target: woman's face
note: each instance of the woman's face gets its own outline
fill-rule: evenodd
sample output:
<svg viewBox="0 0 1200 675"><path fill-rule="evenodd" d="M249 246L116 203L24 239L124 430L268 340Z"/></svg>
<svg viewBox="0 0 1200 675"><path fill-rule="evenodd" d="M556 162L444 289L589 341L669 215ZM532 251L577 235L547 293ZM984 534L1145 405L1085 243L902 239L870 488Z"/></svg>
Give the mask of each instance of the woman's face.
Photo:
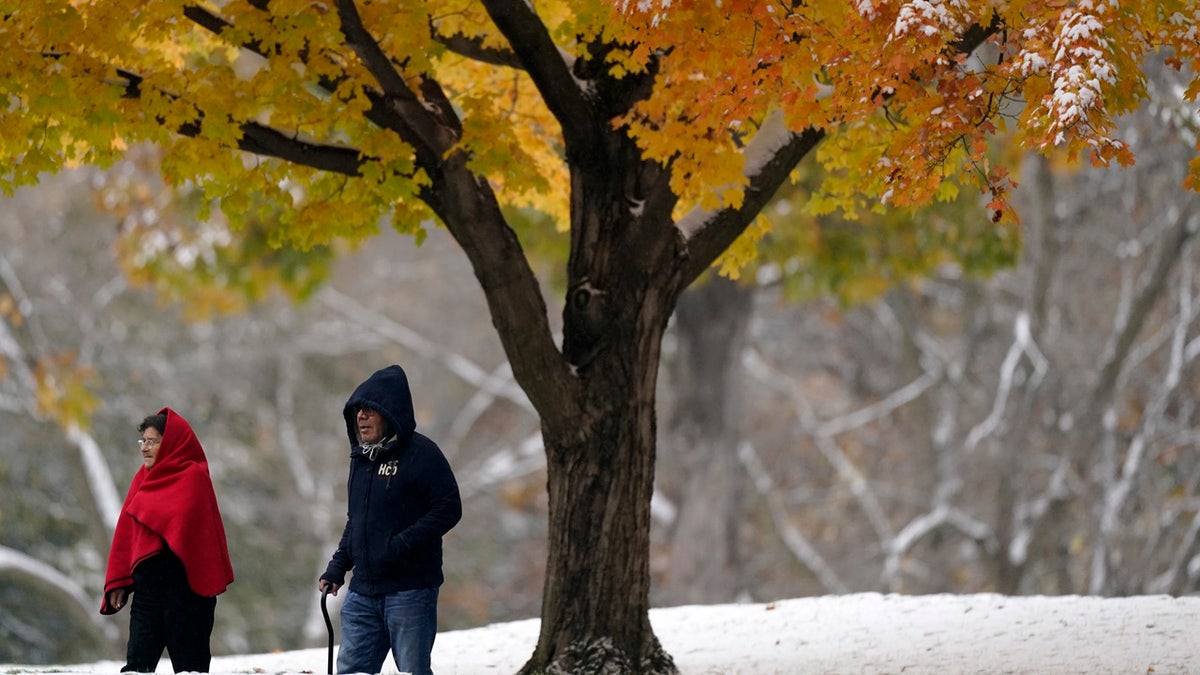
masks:
<svg viewBox="0 0 1200 675"><path fill-rule="evenodd" d="M145 469L151 469L155 462L161 444L162 438L161 434L154 427L149 427L143 432L142 437L139 441L139 447L143 458Z"/></svg>

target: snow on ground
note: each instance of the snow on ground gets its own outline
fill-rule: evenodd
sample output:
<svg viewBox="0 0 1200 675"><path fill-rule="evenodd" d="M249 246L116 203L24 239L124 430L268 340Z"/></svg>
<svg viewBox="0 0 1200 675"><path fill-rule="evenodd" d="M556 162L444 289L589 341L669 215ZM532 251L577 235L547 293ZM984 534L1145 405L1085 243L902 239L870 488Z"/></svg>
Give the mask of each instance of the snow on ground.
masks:
<svg viewBox="0 0 1200 675"><path fill-rule="evenodd" d="M768 674L953 675L981 674L1048 675L1181 675L1200 674L1200 597L1141 596L1122 598L1066 596L1011 597L991 594L907 596L865 593L786 600L771 603L663 608L650 611L654 630L684 675ZM432 662L437 675L514 674L529 656L536 642L539 620L533 619L438 634ZM279 653L213 658L213 673L324 673L328 650L317 648ZM31 673L116 673L122 664L113 660L93 664L61 666L0 665L0 675ZM157 672L170 673L169 659L164 657ZM395 673L395 665L388 660L384 673Z"/></svg>

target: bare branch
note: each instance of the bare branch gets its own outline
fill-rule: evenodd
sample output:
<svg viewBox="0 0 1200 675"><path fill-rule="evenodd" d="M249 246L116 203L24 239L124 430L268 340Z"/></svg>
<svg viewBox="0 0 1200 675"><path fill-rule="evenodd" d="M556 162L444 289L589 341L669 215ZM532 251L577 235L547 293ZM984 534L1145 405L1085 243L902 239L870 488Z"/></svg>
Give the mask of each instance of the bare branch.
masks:
<svg viewBox="0 0 1200 675"><path fill-rule="evenodd" d="M1195 509L1189 525L1174 555L1164 571L1157 577L1150 582L1148 592L1154 592L1172 594L1178 594L1181 586L1180 578L1188 576L1188 571L1195 558L1197 549L1200 545L1200 509Z"/></svg>
<svg viewBox="0 0 1200 675"><path fill-rule="evenodd" d="M1046 487L1040 494L1018 506L1013 515L1013 532L1010 538L1007 554L1009 562L1014 565L1021 565L1028 561L1030 547L1052 506L1070 495L1070 490L1067 484L1069 473L1069 463L1065 458L1061 458L1056 465Z"/></svg>
<svg viewBox="0 0 1200 675"><path fill-rule="evenodd" d="M941 380L942 374L936 371L926 371L919 377L908 384L892 392L879 401L842 416L821 423L816 430L817 434L824 437L831 437L864 426L893 412L897 409L917 399Z"/></svg>
<svg viewBox="0 0 1200 675"><path fill-rule="evenodd" d="M103 619L96 611L97 603L89 598L88 594L77 583L54 567L17 550L0 545L0 571L10 571L18 573L54 589L70 600L69 605L77 616L99 634L110 640L116 639L118 632L116 625Z"/></svg>
<svg viewBox="0 0 1200 675"><path fill-rule="evenodd" d="M507 447L490 450L481 465L467 468L461 472L459 483L460 491L464 498L474 495L498 484L525 476L544 469L546 464L545 450L540 432L536 432L529 435L515 447Z"/></svg>
<svg viewBox="0 0 1200 675"><path fill-rule="evenodd" d="M1191 259L1185 253L1186 249L1180 249L1175 252L1182 261L1183 269L1178 311L1176 315L1168 363L1160 387L1139 418L1144 421L1142 427L1134 435L1126 450L1119 476L1106 483L1099 524L1099 535L1095 544L1089 592L1099 594L1106 590L1113 539L1121 526L1120 514L1133 490L1135 482L1147 464L1158 456L1151 448L1157 428L1181 381L1181 373L1186 363L1184 359L1188 331L1198 311L1191 295Z"/></svg>
<svg viewBox="0 0 1200 675"><path fill-rule="evenodd" d="M1089 409L1093 415L1099 415L1101 410L1109 404L1136 338L1143 328L1149 315L1166 289L1169 275L1179 261L1182 247L1196 232L1195 216L1189 212L1183 212L1178 216L1167 237L1160 246L1146 283L1142 285L1136 297L1132 299L1128 316L1118 323L1112 342L1106 351L1097 384L1089 401Z"/></svg>
<svg viewBox="0 0 1200 675"><path fill-rule="evenodd" d="M1000 423L1004 419L1008 398L1014 386L1016 368L1022 356L1027 356L1034 364L1035 374L1028 386L1033 389L1048 370L1049 363L1034 341L1030 327L1029 314L1023 311L1018 313L1014 327L1014 338L1000 370L1000 376L992 409L987 417L971 430L964 444L965 449L969 451L975 448L982 439L994 434Z"/></svg>
<svg viewBox="0 0 1200 675"><path fill-rule="evenodd" d="M902 557L924 537L939 528L949 526L984 548L994 547L994 535L989 525L943 503L939 503L932 510L913 519L889 542L883 573L884 580L892 587L901 572L900 565Z"/></svg>
<svg viewBox="0 0 1200 675"><path fill-rule="evenodd" d="M808 539L790 523L787 512L769 471L764 467L758 457L753 445L743 442L738 449L738 456L750 476L757 491L766 503L772 523L789 552L802 564L806 566L820 581L825 589L832 593L847 593L848 589L838 576L833 568L827 563Z"/></svg>
<svg viewBox="0 0 1200 675"><path fill-rule="evenodd" d="M367 326L369 330L409 349L428 360L439 363L473 387L494 397L505 399L521 408L532 411L533 407L523 391L508 378L497 378L461 354L454 353L420 335L411 329L368 309L363 307L347 296L330 288L323 288L319 293L319 298L330 308L341 313L358 324Z"/></svg>
<svg viewBox="0 0 1200 675"><path fill-rule="evenodd" d="M776 387L788 397L797 413L799 432L812 438L817 447L855 497L879 539L886 545L894 536L894 531L885 512L862 472L837 444L832 441L831 437L820 432L824 425L817 421L812 411L794 385ZM766 367L755 352L750 352L742 359L748 370L763 381L770 381L771 368Z"/></svg>
<svg viewBox="0 0 1200 675"><path fill-rule="evenodd" d="M107 528L110 535L114 532L122 504L121 497L117 491L112 474L96 440L92 435L77 425L72 423L66 429L67 438L78 448L88 485L93 495L93 500L102 521Z"/></svg>

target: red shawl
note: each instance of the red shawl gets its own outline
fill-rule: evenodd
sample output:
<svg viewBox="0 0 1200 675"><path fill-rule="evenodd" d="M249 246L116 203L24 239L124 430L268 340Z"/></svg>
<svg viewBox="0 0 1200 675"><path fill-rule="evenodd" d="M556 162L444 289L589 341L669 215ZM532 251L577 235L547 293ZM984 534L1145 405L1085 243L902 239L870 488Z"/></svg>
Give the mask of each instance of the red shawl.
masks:
<svg viewBox="0 0 1200 675"><path fill-rule="evenodd" d="M109 555L101 614L112 614L119 610L108 603L108 592L131 586L133 569L144 560L168 547L183 563L190 588L199 596L214 597L224 591L234 578L223 526L203 449L189 423L168 407L159 412L168 418L154 466L149 470L142 466L134 476L117 523Z"/></svg>

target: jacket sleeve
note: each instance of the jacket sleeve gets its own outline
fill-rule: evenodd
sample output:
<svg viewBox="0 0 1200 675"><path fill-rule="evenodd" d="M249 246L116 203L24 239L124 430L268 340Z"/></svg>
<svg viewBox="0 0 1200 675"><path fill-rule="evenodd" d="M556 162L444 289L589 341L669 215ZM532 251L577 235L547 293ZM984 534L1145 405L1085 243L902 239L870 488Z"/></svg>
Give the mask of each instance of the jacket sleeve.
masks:
<svg viewBox="0 0 1200 675"><path fill-rule="evenodd" d="M411 526L396 534L391 543L394 553L403 554L415 548L437 541L454 527L462 518L462 505L458 485L448 462L440 451L435 446L428 460L424 474L425 493L427 498L428 508Z"/></svg>

